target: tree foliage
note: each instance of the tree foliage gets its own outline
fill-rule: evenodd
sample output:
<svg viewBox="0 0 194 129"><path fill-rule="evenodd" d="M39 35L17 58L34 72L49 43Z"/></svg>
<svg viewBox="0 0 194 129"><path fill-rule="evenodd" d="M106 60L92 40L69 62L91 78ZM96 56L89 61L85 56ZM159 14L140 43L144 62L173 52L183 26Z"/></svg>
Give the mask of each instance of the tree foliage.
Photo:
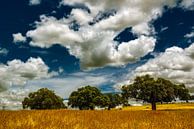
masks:
<svg viewBox="0 0 194 129"><path fill-rule="evenodd" d="M92 110L96 107L102 107L100 108L107 107L109 109L113 108L122 103L123 102L121 96L118 94L111 93L103 94L102 94L100 90L95 87L90 86L86 86L81 88L80 87L77 91L73 91L71 94L69 98L69 102L68 104L72 107L76 107L80 109L81 110L86 110L90 109Z"/></svg>
<svg viewBox="0 0 194 129"><path fill-rule="evenodd" d="M185 86L184 84L179 84L181 85L175 85L174 89L175 93L175 96L181 100L186 100L188 103L188 99L189 101L191 96L189 95L189 91Z"/></svg>
<svg viewBox="0 0 194 129"><path fill-rule="evenodd" d="M54 92L46 88L42 88L35 92L30 93L28 96L29 97L24 98L24 101L22 103L24 110L25 108L36 109L56 109L65 108L65 106L63 102L63 99L60 97L56 95L55 94Z"/></svg>
<svg viewBox="0 0 194 129"><path fill-rule="evenodd" d="M118 94L110 93L106 93L108 94L104 94L107 96L109 101L108 102L108 109L114 108L119 105L122 104L123 104L123 100L121 96Z"/></svg>
<svg viewBox="0 0 194 129"><path fill-rule="evenodd" d="M108 103L108 98L102 94L100 90L98 88L90 86L87 86L80 88L76 91L72 92L69 98L69 102L68 104L72 107L77 107L81 110L86 110L90 109L92 110L96 107L94 106L99 106L103 107L107 105Z"/></svg>
<svg viewBox="0 0 194 129"><path fill-rule="evenodd" d="M182 100L188 100L189 96L189 93L184 84L178 85L174 84L170 81L162 78L159 78L155 79L149 76L150 75L147 75L139 77L139 76L135 78L134 83L129 85L125 86L122 87L122 95L125 100L129 98L133 98L140 99L147 102L152 104L152 110L156 110L156 102L170 102L176 98L178 97L179 98Z"/></svg>

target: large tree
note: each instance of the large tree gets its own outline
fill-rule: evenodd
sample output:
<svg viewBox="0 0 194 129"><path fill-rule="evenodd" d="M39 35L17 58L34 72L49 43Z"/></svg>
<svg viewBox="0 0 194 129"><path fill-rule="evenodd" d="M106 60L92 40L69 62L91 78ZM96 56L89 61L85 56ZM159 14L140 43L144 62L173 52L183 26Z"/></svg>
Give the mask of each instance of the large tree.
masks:
<svg viewBox="0 0 194 129"><path fill-rule="evenodd" d="M141 76L136 77L133 84L127 85L122 87L122 94L124 99L133 98L140 99L147 102L152 104L152 110L156 110L156 102L171 102L173 99L174 101L176 97L179 97L181 99L187 99L187 98L189 95L184 85L178 85L174 84L170 81L162 78L153 78L148 75L144 75L146 76Z"/></svg>
<svg viewBox="0 0 194 129"><path fill-rule="evenodd" d="M28 96L29 97L24 98L24 101L22 102L24 110L25 108L36 109L58 109L65 108L65 106L63 102L63 99L60 97L56 95L55 94L54 92L46 88L42 88L35 92L30 93Z"/></svg>
<svg viewBox="0 0 194 129"><path fill-rule="evenodd" d="M68 104L72 107L77 107L81 110L86 110L91 109L92 111L95 107L96 106L104 107L107 106L108 102L109 102L108 97L104 96L98 88L90 86L86 86L81 88L80 89L79 87L77 91L72 92L70 96L69 97L69 102Z"/></svg>

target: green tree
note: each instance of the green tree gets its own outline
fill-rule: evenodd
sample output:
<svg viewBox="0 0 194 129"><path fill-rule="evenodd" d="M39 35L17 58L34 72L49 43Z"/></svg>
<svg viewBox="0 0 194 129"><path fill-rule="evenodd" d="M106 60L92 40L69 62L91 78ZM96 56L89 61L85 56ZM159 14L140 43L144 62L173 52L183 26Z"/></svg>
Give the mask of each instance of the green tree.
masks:
<svg viewBox="0 0 194 129"><path fill-rule="evenodd" d="M42 88L35 92L30 93L28 96L29 97L25 97L22 103L24 110L25 108L36 109L58 109L65 108L65 106L63 102L63 99L60 97L56 95L55 94L54 92L46 88Z"/></svg>
<svg viewBox="0 0 194 129"><path fill-rule="evenodd" d="M98 106L102 107L106 106L108 102L108 98L105 96L103 96L103 95L99 89L95 87L90 86L86 86L81 88L80 88L76 91L72 92L69 98L69 102L68 105L70 105L72 107L77 107L81 110L86 110L90 109L92 110L96 107L94 106Z"/></svg>
<svg viewBox="0 0 194 129"><path fill-rule="evenodd" d="M149 103L151 103L152 107L152 110L156 110L156 102L170 102L176 98L177 97L181 98L181 97L185 99L188 94L188 93L185 87L173 84L171 81L161 78L154 79L148 75L146 75L139 77L139 76L135 78L134 83L129 85L125 86L122 87L122 95L125 100L126 100L129 98L133 98L140 99Z"/></svg>
<svg viewBox="0 0 194 129"><path fill-rule="evenodd" d="M107 107L108 107L110 103L110 100L108 96L106 95L101 94L101 95L98 96L94 98L94 99L95 106L102 107L100 108Z"/></svg>
<svg viewBox="0 0 194 129"><path fill-rule="evenodd" d="M175 91L175 96L181 100L185 100L187 103L189 99L190 101L190 97L191 97L189 93L189 91L185 86L184 84L179 84L181 85L175 85L174 89Z"/></svg>
<svg viewBox="0 0 194 129"><path fill-rule="evenodd" d="M191 95L190 98L190 100L194 100L194 95Z"/></svg>
<svg viewBox="0 0 194 129"><path fill-rule="evenodd" d="M121 96L118 94L110 93L106 93L108 94L104 94L108 97L109 101L108 106L109 111L111 108L115 108L117 106L121 104L123 104L123 100Z"/></svg>

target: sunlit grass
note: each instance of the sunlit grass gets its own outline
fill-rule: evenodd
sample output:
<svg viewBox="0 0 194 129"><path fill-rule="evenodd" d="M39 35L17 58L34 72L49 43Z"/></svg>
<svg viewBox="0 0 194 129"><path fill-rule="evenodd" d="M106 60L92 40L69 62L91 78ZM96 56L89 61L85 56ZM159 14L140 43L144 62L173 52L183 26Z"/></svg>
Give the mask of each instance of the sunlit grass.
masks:
<svg viewBox="0 0 194 129"><path fill-rule="evenodd" d="M194 103L182 103L178 104L157 104L157 110L176 110L189 109L193 109L194 111ZM151 105L149 104L142 106L132 106L124 107L123 110L132 110L130 111L137 110L151 110Z"/></svg>
<svg viewBox="0 0 194 129"><path fill-rule="evenodd" d="M140 109L140 107L132 107L135 109L131 111L126 108L123 110L101 111L79 111L63 110L59 110L25 111L0 111L0 129L194 129L194 110L171 110L166 111L162 110L158 111L145 111ZM189 107L194 105L192 104L184 104L178 105L170 104L168 105L158 105L159 108L178 107Z"/></svg>

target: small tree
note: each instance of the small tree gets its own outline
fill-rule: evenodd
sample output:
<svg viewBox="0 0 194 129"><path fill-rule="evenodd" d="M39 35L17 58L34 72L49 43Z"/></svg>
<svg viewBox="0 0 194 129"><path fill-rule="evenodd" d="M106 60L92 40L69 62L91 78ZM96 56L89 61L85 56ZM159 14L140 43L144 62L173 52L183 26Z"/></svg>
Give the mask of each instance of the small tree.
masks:
<svg viewBox="0 0 194 129"><path fill-rule="evenodd" d="M114 108L119 105L123 103L123 99L122 98L119 94L107 93L108 94L104 94L108 97L109 101L108 106L109 111L111 108Z"/></svg>
<svg viewBox="0 0 194 129"><path fill-rule="evenodd" d="M184 98L188 96L188 93L186 89L185 91L185 87L181 86L183 87L174 84L168 80L166 80L162 78L155 79L149 76L150 75L144 75L146 76L136 77L133 84L125 86L122 87L122 94L124 99L133 98L140 99L149 103L151 103L152 107L152 110L156 110L156 102L171 102L173 99L174 101L176 97L180 97L178 98L184 97Z"/></svg>
<svg viewBox="0 0 194 129"><path fill-rule="evenodd" d="M101 93L100 90L95 87L90 86L87 86L80 88L76 91L72 92L69 98L69 102L68 105L70 105L72 107L77 107L81 110L86 110L90 109L93 110L95 106L99 106L103 107L107 105L108 101L108 98Z"/></svg>
<svg viewBox="0 0 194 129"><path fill-rule="evenodd" d="M24 98L24 101L22 103L24 110L25 108L36 109L56 109L65 108L65 106L63 102L63 99L60 97L56 95L55 94L54 92L46 88L41 88L43 89L39 89L37 92L33 92L28 95L28 97Z"/></svg>
<svg viewBox="0 0 194 129"><path fill-rule="evenodd" d="M184 84L179 84L181 85L175 85L174 88L175 92L175 96L181 100L185 100L187 103L189 99L190 101L190 97L191 97L189 93L189 91L185 86Z"/></svg>

